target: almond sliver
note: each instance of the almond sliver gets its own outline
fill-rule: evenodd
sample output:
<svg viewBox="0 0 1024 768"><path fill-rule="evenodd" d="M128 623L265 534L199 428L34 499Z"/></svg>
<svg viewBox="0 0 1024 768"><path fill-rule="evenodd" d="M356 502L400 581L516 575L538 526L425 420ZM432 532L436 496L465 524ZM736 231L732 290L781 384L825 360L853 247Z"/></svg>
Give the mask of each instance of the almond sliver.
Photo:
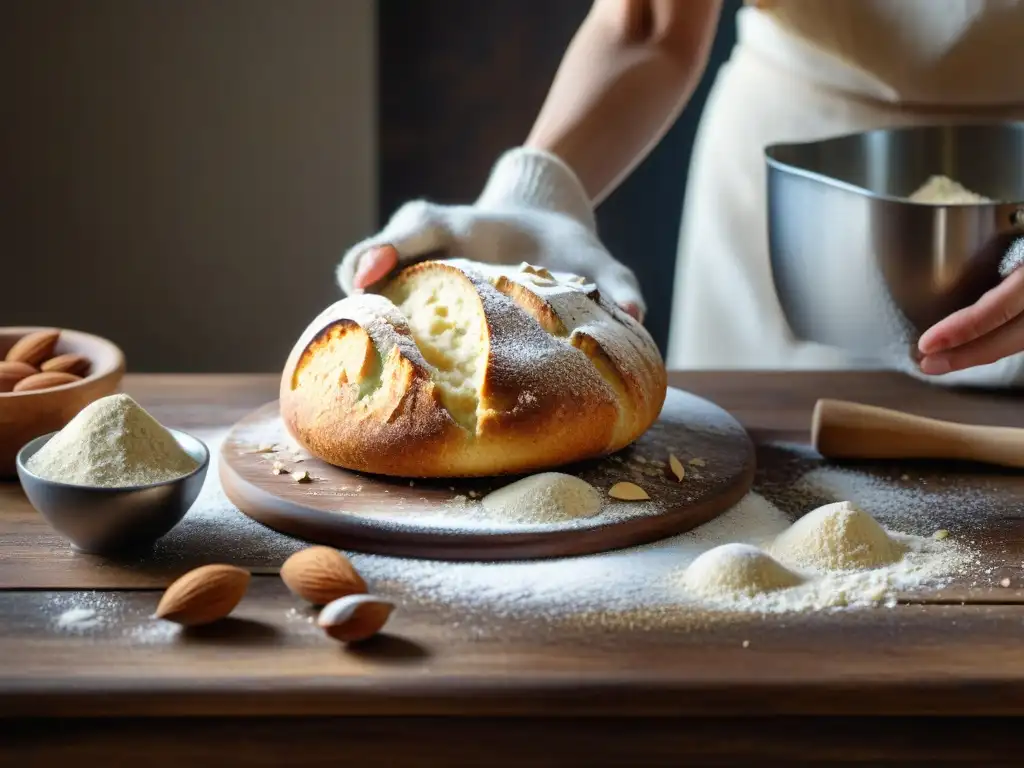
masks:
<svg viewBox="0 0 1024 768"><path fill-rule="evenodd" d="M681 462L674 454L669 454L669 464L672 472L678 481L682 482L685 476L685 469Z"/></svg>
<svg viewBox="0 0 1024 768"><path fill-rule="evenodd" d="M609 491L609 496L616 499L629 501L646 500L650 498L646 491L641 487L629 482L618 482Z"/></svg>

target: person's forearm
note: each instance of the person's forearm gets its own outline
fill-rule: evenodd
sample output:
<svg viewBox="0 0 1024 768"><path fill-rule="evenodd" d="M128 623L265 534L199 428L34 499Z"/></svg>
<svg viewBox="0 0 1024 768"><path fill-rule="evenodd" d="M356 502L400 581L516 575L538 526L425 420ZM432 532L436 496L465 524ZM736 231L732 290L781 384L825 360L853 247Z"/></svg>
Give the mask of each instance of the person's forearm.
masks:
<svg viewBox="0 0 1024 768"><path fill-rule="evenodd" d="M568 49L526 145L552 152L574 169L594 203L600 202L647 154L662 137L691 96L704 71L720 13L721 0L597 0Z"/></svg>

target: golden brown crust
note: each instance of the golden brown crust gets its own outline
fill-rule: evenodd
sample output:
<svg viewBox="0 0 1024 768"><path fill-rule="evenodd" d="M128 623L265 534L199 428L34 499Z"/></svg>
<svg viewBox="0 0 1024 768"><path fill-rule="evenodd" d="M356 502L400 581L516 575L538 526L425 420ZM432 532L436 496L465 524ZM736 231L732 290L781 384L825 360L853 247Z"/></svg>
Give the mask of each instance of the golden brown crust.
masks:
<svg viewBox="0 0 1024 768"><path fill-rule="evenodd" d="M280 396L282 418L291 435L310 452L330 463L359 471L407 477L477 476L537 471L619 450L647 430L661 411L667 384L662 357L644 328L604 299L593 286L514 267L494 267L453 260L418 263L399 272L381 295L359 294L335 303L313 320L296 343L282 373ZM409 321L396 305L428 283L450 289L460 302L460 317L484 320L460 329L480 328L482 338L462 338L462 354L473 351L472 377L457 380L473 393L474 414L454 411L442 370L429 363L423 335L418 346Z"/></svg>

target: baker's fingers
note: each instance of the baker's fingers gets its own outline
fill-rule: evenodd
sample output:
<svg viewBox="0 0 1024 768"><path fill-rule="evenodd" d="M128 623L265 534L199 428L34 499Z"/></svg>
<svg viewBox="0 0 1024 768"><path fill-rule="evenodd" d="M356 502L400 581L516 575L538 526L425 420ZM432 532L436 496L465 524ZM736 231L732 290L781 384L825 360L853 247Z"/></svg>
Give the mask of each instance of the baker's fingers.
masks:
<svg viewBox="0 0 1024 768"><path fill-rule="evenodd" d="M385 246L392 248L388 255L396 258L396 265L431 252L447 250L451 239L451 233L447 217L448 208L423 201L414 201L404 205L394 214L381 232L350 248L343 257L335 272L339 285L348 294L377 280L367 280L365 274L360 275L360 270L365 269L375 276L378 271L380 260L379 249ZM364 257L370 257L370 262L364 269L363 264ZM357 285L357 275L361 277L361 285Z"/></svg>
<svg viewBox="0 0 1024 768"><path fill-rule="evenodd" d="M940 375L977 366L990 364L1024 350L1024 315L1018 315L1015 319L980 338L950 349L935 353L925 355L919 363L920 370L927 375Z"/></svg>
<svg viewBox="0 0 1024 768"><path fill-rule="evenodd" d="M594 280L602 294L618 305L635 318L641 321L646 313L646 305L642 295L638 280L630 269L609 255L604 255L603 261L594 272Z"/></svg>
<svg viewBox="0 0 1024 768"><path fill-rule="evenodd" d="M956 348L982 338L1024 313L1024 270L1017 270L972 305L956 312L933 326L920 339L918 347L922 354L931 355Z"/></svg>
<svg viewBox="0 0 1024 768"><path fill-rule="evenodd" d="M391 244L376 248L372 248L362 255L358 262L353 281L354 289L363 289L380 281L396 268L399 262L399 253Z"/></svg>
<svg viewBox="0 0 1024 768"><path fill-rule="evenodd" d="M644 316L643 311L634 302L628 302L620 306L623 310L639 322L643 324Z"/></svg>

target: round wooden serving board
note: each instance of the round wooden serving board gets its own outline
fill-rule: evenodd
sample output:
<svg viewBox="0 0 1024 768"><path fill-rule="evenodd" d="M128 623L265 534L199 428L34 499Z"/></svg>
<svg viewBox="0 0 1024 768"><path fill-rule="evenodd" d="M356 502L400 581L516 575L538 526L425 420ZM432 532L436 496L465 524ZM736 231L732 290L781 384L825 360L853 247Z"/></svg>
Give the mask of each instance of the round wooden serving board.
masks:
<svg viewBox="0 0 1024 768"><path fill-rule="evenodd" d="M751 488L755 468L754 447L747 433L735 419L712 402L671 388L658 421L634 445L603 459L557 468L586 480L605 494L607 503L596 517L557 524L536 525L514 524L480 518L475 499L522 476L478 479L407 480L362 474L333 467L309 456L285 433L276 402L265 405L236 424L221 446L220 475L226 495L244 514L273 529L312 542L360 552L450 560L507 560L582 555L642 544L687 531L714 518L740 500ZM607 490L620 481L633 482L646 490L651 501L618 501L607 497ZM667 463L671 452L686 466L683 482L677 481ZM298 482L290 475L294 471L309 471L310 482ZM274 475L275 461L287 470Z"/></svg>

